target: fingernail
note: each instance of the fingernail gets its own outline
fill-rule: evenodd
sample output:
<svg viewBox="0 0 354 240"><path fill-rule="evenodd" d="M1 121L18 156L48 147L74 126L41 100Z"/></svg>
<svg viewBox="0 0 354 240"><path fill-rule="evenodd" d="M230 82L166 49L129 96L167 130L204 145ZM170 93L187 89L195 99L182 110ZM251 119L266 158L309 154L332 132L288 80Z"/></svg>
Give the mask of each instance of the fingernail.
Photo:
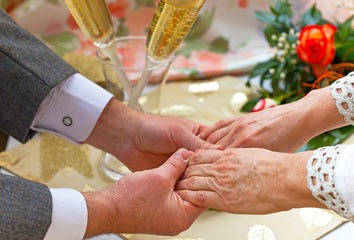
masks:
<svg viewBox="0 0 354 240"><path fill-rule="evenodd" d="M206 149L211 150L223 150L223 146L219 145L211 145Z"/></svg>
<svg viewBox="0 0 354 240"><path fill-rule="evenodd" d="M181 159L185 161L189 161L188 160L191 155L191 153L185 149L180 149L176 152L175 157L176 157Z"/></svg>

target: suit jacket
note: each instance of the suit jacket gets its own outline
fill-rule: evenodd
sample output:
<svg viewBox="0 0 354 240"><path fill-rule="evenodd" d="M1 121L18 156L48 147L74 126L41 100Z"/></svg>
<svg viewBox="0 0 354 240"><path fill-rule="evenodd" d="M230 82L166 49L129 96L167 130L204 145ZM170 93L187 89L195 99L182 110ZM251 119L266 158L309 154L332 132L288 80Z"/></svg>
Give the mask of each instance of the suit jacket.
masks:
<svg viewBox="0 0 354 240"><path fill-rule="evenodd" d="M34 133L29 128L41 103L52 88L76 72L75 70L37 39L20 27L9 17L5 11L0 8L0 129L22 142L28 141ZM48 187L42 184L28 181L17 177L13 177L5 175L0 175L0 239L14 240L25 239L43 239L51 223L52 205L52 199Z"/></svg>

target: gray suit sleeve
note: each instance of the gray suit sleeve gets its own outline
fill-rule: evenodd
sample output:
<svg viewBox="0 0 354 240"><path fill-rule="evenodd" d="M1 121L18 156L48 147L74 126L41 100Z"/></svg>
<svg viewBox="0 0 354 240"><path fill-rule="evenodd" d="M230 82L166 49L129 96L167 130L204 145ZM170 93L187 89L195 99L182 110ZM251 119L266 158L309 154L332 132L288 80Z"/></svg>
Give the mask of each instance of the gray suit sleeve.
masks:
<svg viewBox="0 0 354 240"><path fill-rule="evenodd" d="M15 240L27 239L25 240L43 239L51 223L52 207L52 198L48 187L42 184L26 180L18 177L14 177L4 174L0 174L0 239Z"/></svg>
<svg viewBox="0 0 354 240"><path fill-rule="evenodd" d="M33 135L30 126L41 103L52 88L70 76L78 72L69 65L41 42L14 22L7 14L4 10L0 8L0 107L0 129L22 142L29 140Z"/></svg>

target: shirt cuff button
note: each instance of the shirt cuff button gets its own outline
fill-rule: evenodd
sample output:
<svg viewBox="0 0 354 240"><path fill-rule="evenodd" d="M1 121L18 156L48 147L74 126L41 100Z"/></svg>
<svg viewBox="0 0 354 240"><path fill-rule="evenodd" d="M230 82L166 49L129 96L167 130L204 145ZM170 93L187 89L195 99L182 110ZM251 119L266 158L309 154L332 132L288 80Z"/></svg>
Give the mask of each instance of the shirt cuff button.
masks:
<svg viewBox="0 0 354 240"><path fill-rule="evenodd" d="M63 124L66 126L71 126L72 124L72 119L69 117L64 117L63 120Z"/></svg>

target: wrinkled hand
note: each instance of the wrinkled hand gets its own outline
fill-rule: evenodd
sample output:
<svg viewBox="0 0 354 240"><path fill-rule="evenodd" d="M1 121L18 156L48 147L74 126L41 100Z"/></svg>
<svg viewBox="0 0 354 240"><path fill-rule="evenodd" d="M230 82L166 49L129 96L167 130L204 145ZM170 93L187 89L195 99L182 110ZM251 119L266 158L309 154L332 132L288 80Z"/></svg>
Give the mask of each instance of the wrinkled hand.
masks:
<svg viewBox="0 0 354 240"><path fill-rule="evenodd" d="M150 233L168 235L175 235L189 228L194 221L205 209L194 205L182 199L174 190L176 182L183 173L187 166L189 157L191 153L184 149L180 149L158 168L130 174L122 178L112 186L102 191L98 198L96 195L96 201L106 208L109 206L109 210L95 209L90 202L94 193L84 193L85 198L88 199L88 208L93 211L89 217L88 231L85 236L97 235L98 231L94 231L97 223L97 219L91 218L90 222L90 216L107 212L108 216L101 216L105 219L103 222L110 226L103 232L126 233Z"/></svg>
<svg viewBox="0 0 354 240"><path fill-rule="evenodd" d="M286 152L293 152L297 150L302 146L310 139L311 139L310 132L299 131L300 125L303 126L306 124L301 124L305 120L300 113L294 115L295 111L291 107L283 106L275 106L277 107L267 109L257 112L251 113L236 117L222 120L210 127L205 129L200 133L200 137L211 143L221 145L225 148L248 147L254 147L265 148L270 150Z"/></svg>
<svg viewBox="0 0 354 240"><path fill-rule="evenodd" d="M222 120L210 127L205 129L200 133L200 137L214 144L221 144L224 148L247 147L252 147L263 148L275 151L284 152L294 152L301 148L308 141L315 136L329 130L346 125L342 117L336 109L335 102L332 98L329 88L324 88L320 90L313 91L305 97L293 103L282 105L256 112L247 114L237 117Z"/></svg>
<svg viewBox="0 0 354 240"><path fill-rule="evenodd" d="M102 114L87 142L96 147L110 153L115 156L132 170L135 171L154 168L159 166L171 155L180 148L185 148L193 151L199 149L213 149L222 148L219 146L215 146L201 139L197 136L205 127L197 122L175 117L165 117L147 114L135 111L113 99L108 105Z"/></svg>
<svg viewBox="0 0 354 240"><path fill-rule="evenodd" d="M212 208L232 213L253 214L264 214L287 210L295 207L318 206L319 202L313 197L310 191L307 187L306 172L306 167L307 159L311 156L312 152L306 152L294 154L278 153L262 149L248 148L243 149L228 149L223 151L211 150L199 151L190 157L189 166L185 172L181 180L176 187L178 194L185 200L200 206Z"/></svg>

